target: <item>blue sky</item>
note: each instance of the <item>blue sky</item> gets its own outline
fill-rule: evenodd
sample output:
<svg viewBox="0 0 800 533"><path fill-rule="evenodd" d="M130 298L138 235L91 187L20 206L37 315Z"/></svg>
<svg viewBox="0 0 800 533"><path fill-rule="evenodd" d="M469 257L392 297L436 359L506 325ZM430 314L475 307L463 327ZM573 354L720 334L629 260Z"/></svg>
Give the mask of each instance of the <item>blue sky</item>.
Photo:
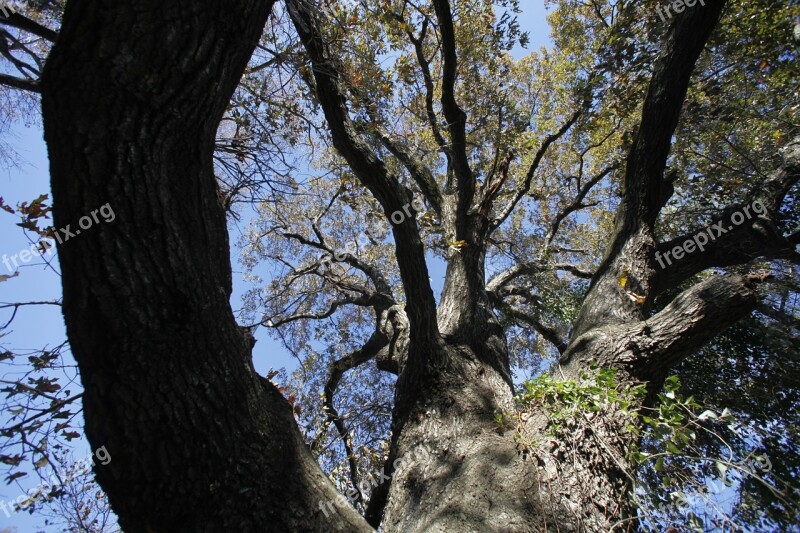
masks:
<svg viewBox="0 0 800 533"><path fill-rule="evenodd" d="M39 124L27 125L15 124L6 140L22 158L20 168L0 169L0 194L8 205L14 206L50 191L47 152ZM32 350L60 344L66 337L60 308L51 306L37 306L20 310L13 324L12 332L0 341L17 351ZM0 302L13 302L55 300L61 298L60 278L57 272L38 261L33 261L20 269L20 276L0 284ZM257 371L264 374L271 368L286 367L290 372L298 363L261 329L255 333L258 341L254 351L254 361ZM522 29L531 32L530 50L549 43L549 30L546 26L544 4L537 2L524 2L525 13L519 17ZM0 254L13 255L31 247L23 229L15 226L19 219L0 210ZM0 530L7 527L17 527L20 532L53 530L36 528L44 522L41 518L30 517L27 513L19 512L8 518L0 511ZM234 310L240 309L242 293L248 288L243 280L243 271L238 262L238 251L234 248L231 253L234 273L234 290L231 300ZM39 482L33 475L20 480L18 485L8 486L0 482L0 499L7 502ZM444 271L440 263L432 265L431 274L436 289L440 290ZM75 459L86 457L89 445L82 439L76 446ZM237 228L232 228L231 242L236 244L238 237ZM4 427L8 421L8 414L4 412L0 417L0 422ZM5 323L9 315L0 310L0 323ZM0 274L9 274L4 265L0 262ZM57 261L53 261L54 268L58 270ZM517 54L521 55L526 52L518 49Z"/></svg>

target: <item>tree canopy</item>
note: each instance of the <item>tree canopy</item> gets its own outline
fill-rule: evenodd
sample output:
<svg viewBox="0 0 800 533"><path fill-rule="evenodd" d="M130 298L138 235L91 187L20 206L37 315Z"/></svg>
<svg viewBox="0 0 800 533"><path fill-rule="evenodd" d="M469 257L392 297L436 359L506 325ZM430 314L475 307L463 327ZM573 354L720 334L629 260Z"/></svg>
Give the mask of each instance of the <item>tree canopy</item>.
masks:
<svg viewBox="0 0 800 533"><path fill-rule="evenodd" d="M9 412L3 461L13 482L28 461L42 471L50 450L42 445L76 437L72 401L83 399L88 440L121 458L96 472L124 528L139 531L280 524L290 530L377 527L387 530L494 529L591 531L672 526L700 529L788 530L800 523L798 472L798 277L800 145L797 54L800 11L793 3L707 0L663 21L654 2L548 0L552 46L531 50L519 0L286 1L274 7L241 0L218 22L203 9L160 12L150 0L138 15L122 4L89 14L90 3L70 0L61 27L62 3L48 1L2 18L7 121L34 116L40 91L53 180L52 196L5 208L37 242L106 201L118 211L116 223L58 247L69 341L86 391L77 395L63 386L61 354L68 346L25 355L9 344L1 358L15 364L28 355L25 377L6 377ZM250 361L254 333L265 330L297 359L297 368L256 376ZM248 290L234 319L228 301L231 289L227 232L236 229ZM228 511L205 509L195 523L185 515L220 494L250 494ZM145 447L186 438L211 444L150 455ZM283 485L297 500L281 511L272 484L287 476L297 480ZM170 15L189 24L179 39L166 28ZM207 472L176 473L192 464L215 465ZM91 81L90 98L81 97L80 75ZM339 491L355 507L330 506ZM70 175L83 176L76 191L67 186ZM177 496L152 506L164 491Z"/></svg>

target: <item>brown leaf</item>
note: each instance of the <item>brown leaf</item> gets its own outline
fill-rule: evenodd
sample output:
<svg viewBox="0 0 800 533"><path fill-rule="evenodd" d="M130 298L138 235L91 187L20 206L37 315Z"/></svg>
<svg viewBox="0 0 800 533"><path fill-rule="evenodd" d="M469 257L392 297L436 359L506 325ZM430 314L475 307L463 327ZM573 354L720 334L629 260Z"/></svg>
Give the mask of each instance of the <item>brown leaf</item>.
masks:
<svg viewBox="0 0 800 533"><path fill-rule="evenodd" d="M24 472L16 472L6 477L6 483L9 484L15 480L16 479L27 476L28 474Z"/></svg>
<svg viewBox="0 0 800 533"><path fill-rule="evenodd" d="M5 204L5 203L2 197L0 197L0 209L4 210L9 213L11 214L15 214L15 210L9 206Z"/></svg>

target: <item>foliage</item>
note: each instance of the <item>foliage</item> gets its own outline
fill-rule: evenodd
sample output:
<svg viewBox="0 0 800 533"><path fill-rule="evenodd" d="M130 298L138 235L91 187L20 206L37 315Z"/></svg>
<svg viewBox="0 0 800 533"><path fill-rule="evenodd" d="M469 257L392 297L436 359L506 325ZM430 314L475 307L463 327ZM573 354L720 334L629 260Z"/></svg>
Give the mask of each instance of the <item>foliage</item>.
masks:
<svg viewBox="0 0 800 533"><path fill-rule="evenodd" d="M641 384L634 386L627 384L621 385L617 378L617 370L610 368L597 369L594 376L585 373L581 382L570 380L558 380L549 375L544 375L524 383L524 391L516 397L517 401L527 409L545 408L550 419L557 423L552 426L554 432L558 429L558 422L574 417L581 412L597 412L614 403L624 412L630 412L632 404L636 407L645 394L645 386Z"/></svg>
<svg viewBox="0 0 800 533"><path fill-rule="evenodd" d="M692 396L683 396L680 379L673 375L668 379L655 407L643 410L642 419L644 423L640 447L631 447L631 459L639 466L634 498L641 511L644 526L651 528L665 523L688 524L694 532L712 529L737 529L749 523L761 530L787 528L797 523L800 507L792 493L796 491L794 478L783 478L769 454L758 444L766 434L737 419L727 407L720 412L705 408ZM758 507L752 507L746 499L761 491L768 495Z"/></svg>
<svg viewBox="0 0 800 533"><path fill-rule="evenodd" d="M375 327L374 309L351 301L375 291L375 282L364 270L338 260L329 270L319 264L325 254L345 250L381 271L396 302L405 302L390 225L379 205L335 151L316 97L313 73L284 12L278 8L219 127L214 156L221 201L235 220L252 215L239 240L249 288L240 319L252 327L266 327L299 362L296 371L276 374L314 454L344 493L352 487L345 441L354 450L359 478L377 470L387 455L395 379L371 360L347 371L333 403L350 432L343 436L333 427L322 398L331 365L364 345ZM530 38L517 20L523 5L517 0L458 0L453 3L459 66L456 98L468 116L467 151L479 189L487 188L509 162L497 204L503 206L522 187L541 144L580 109L575 125L545 153L521 202L490 238L486 253L487 279L521 263L568 264L591 275L600 265L615 222L626 155L634 135L653 62L667 29L654 14L655 2L549 0L553 44L548 48L526 51ZM785 500L797 499L800 468L797 325L765 315L737 327L688 360L666 384L656 408L639 410L644 388L620 385L615 371L603 369L579 382L543 376L525 382L518 400L528 412L547 411L552 436L578 415L614 407L627 415L640 414L644 428L630 454L644 483L638 501L653 520L699 524L703 508L718 505L702 495L708 480L719 478L739 501L705 518L754 527L790 527L800 520ZM777 164L776 155L798 128L797 48L791 35L800 5L774 0L755 3L733 0L698 65L668 162L677 190L658 221L657 236L665 240L702 226L733 202L749 200L757 191L756 183ZM346 1L323 1L323 31L332 53L340 59L350 115L365 141L416 199L424 193L385 141L390 138L414 155L446 193L452 194L451 170L440 146L442 57L431 2L410 0ZM76 437L75 372L64 345L27 352L1 345L8 420L1 458L11 482L46 464ZM550 268L527 272L497 292L494 310L506 336L516 376L539 375L560 353L543 329L567 339L589 285L587 278ZM469 244L447 233L431 205L417 215L436 290L440 287L442 265ZM769 307L797 320L797 267L783 260L762 263L779 279L764 295ZM35 121L36 97L0 87L0 134L15 120ZM0 201L0 208L21 216L19 224L38 242L49 233L39 226L49 215L46 195L13 208ZM29 63L22 75L34 73L50 48L46 42L23 34L14 53ZM31 15L41 23L57 26L63 2L37 2ZM784 203L781 231L788 232L800 224L796 187ZM517 427L517 441L532 449L536 444L524 436L522 415L497 414L500 428ZM759 476L739 474L757 458L769 458L774 468ZM0 144L0 159L13 157ZM4 308L16 316L15 303Z"/></svg>

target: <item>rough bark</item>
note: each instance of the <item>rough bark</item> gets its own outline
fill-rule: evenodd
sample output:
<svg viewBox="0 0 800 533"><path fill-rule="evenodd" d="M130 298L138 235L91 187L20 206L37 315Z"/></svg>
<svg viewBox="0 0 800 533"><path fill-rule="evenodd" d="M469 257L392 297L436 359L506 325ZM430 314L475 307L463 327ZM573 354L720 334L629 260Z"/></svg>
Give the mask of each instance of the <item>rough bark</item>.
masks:
<svg viewBox="0 0 800 533"><path fill-rule="evenodd" d="M43 117L50 158L56 227L76 226L79 219L108 202L116 215L112 223L98 223L58 246L63 276L63 307L69 339L81 372L87 437L93 447L106 446L113 460L97 470L97 476L126 532L215 531L369 531L365 522L348 506L325 519L319 505L338 496L305 447L285 398L253 370L249 342L236 323L230 309L231 275L225 215L217 200L212 164L213 134L256 43L274 2L232 1L221 7L211 3L180 1L166 4L154 0L104 3L75 0L68 3L61 32L43 74Z"/></svg>
<svg viewBox="0 0 800 533"><path fill-rule="evenodd" d="M561 358L561 371L574 378L593 364L606 368L617 368L622 370L634 381L661 384L669 371L677 365L682 359L755 309L758 302L755 284L766 276L752 275L747 277L735 276L716 276L695 285L674 299L665 309L645 320L618 325L610 325L592 330L575 340Z"/></svg>
<svg viewBox="0 0 800 533"><path fill-rule="evenodd" d="M70 340L83 377L87 436L94 447L106 446L113 459L97 476L128 531L368 531L367 523L347 506L326 517L321 506L338 498L304 446L285 399L252 369L249 341L236 325L230 309L231 276L224 212L217 202L211 159L216 126L257 40L272 3L238 0L219 10L183 0L165 7L153 0L98 7L72 0L42 82L45 128L51 159L56 224L61 228L109 202L117 220L94 227L59 247L64 279L64 311ZM440 131L435 115L430 121L449 163L447 186L440 192L432 176L388 137L381 142L406 166L453 236L469 245L449 257L446 286L438 312L428 278L424 248L414 216L393 227L406 301L404 310L386 295L385 283L351 257L345 260L368 274L381 294L376 335L364 348L333 367L325 396L329 406L342 372L369 359L398 374L390 456L386 471L393 479L376 490L366 512L369 522L389 532L609 531L635 527L626 498L631 482L625 452L632 438L625 430L630 416L612 406L592 415L581 413L553 437L547 412L534 412L513 431L497 427L496 414L514 412L508 355L504 334L488 304L518 272L510 270L485 287L486 239L525 193L517 191L510 205L490 221L491 206L474 210L475 182L465 151L465 117L455 98L457 56L450 2L434 1L443 56L442 105L448 127ZM669 190L661 175L693 65L721 11L722 1L709 0L706 10L692 10L676 21L654 75L636 142L628 160L625 197L610 254L597 275L563 362L563 379L576 379L591 361L621 369L627 382L658 381L680 358L750 310L756 301L752 278L715 278L694 287L650 319L631 292L652 301L655 286L652 226ZM352 124L336 59L330 56L307 1L289 0L288 9L313 65L317 94L336 148L389 215L411 202L411 196ZM550 144L562 136L581 115L577 111L537 154L532 173ZM427 109L432 116L433 81L427 71ZM617 278L632 265L631 285L621 288ZM528 447L513 439L518 431L537 443ZM543 267L537 263L519 267L519 274ZM333 408L330 421L347 432Z"/></svg>
<svg viewBox="0 0 800 533"><path fill-rule="evenodd" d="M664 172L673 134L678 122L695 64L722 12L726 0L712 0L706 6L687 9L670 28L655 66L643 107L641 120L626 165L623 198L617 213L617 223L608 252L593 280L572 333L573 341L595 327L641 320L653 302L657 271L655 260L656 242L653 231L658 214L671 195L671 184ZM627 279L627 285L621 288L619 280L624 275Z"/></svg>

